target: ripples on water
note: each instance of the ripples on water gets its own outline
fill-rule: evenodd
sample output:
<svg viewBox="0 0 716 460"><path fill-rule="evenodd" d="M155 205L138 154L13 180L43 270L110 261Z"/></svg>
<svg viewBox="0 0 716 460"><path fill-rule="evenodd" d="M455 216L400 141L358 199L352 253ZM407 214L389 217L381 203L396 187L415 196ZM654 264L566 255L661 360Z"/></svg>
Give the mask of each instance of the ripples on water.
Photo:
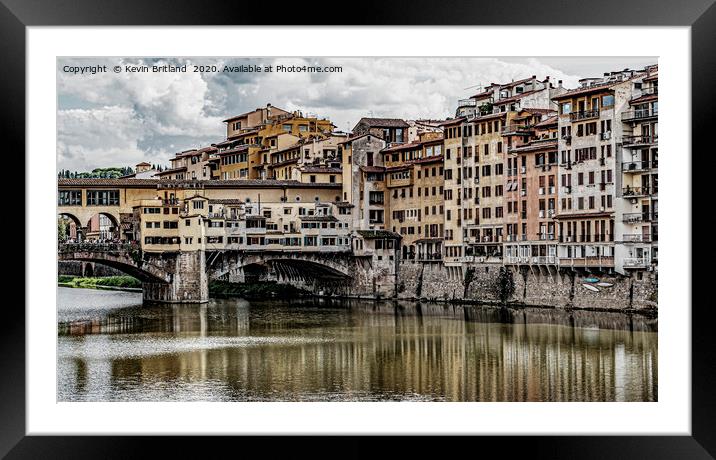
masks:
<svg viewBox="0 0 716 460"><path fill-rule="evenodd" d="M250 302L240 299L216 299L205 305L141 306L141 294L127 292L58 288L58 399L64 401L353 401L655 401L657 397L657 320L634 315L540 309L513 309L421 303L379 303L360 301L315 300Z"/></svg>

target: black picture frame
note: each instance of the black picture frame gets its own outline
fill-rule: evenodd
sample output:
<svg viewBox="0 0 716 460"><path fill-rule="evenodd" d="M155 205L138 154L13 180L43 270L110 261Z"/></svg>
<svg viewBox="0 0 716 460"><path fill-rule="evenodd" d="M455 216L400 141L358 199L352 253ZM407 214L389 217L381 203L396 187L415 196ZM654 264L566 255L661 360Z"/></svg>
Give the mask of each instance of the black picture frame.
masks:
<svg viewBox="0 0 716 460"><path fill-rule="evenodd" d="M431 25L450 26L471 25L620 26L691 26L691 87L693 151L708 155L712 106L716 93L716 7L713 0L693 0L683 3L661 0L611 0L595 1L587 7L583 2L507 0L487 4L465 0L451 3L420 0L391 4L371 1L349 4L350 11L341 13L337 7L317 11L274 8L267 15L267 6L260 2L234 4L238 14L228 14L222 2L177 0L170 2L139 0L110 1L104 0L0 0L0 86L2 90L4 143L7 154L25 151L26 26L206 25L290 25ZM692 436L552 436L482 437L473 443L483 452L509 450L503 456L600 459L609 458L716 458L715 346L712 338L713 310L705 298L692 309ZM5 327L1 335L0 454L12 458L126 458L148 454L137 437L79 436L25 436L25 373L25 315L19 304L7 302L5 306ZM163 457L207 454L206 446L220 453L220 440L208 442L196 438L163 437L150 440L160 444ZM705 196L708 179L697 180L696 173L709 169L692 167L692 189L683 192L692 194L692 215L709 219L708 205L698 206L696 200ZM459 453L450 443L414 437L401 442L401 455L410 455L414 451L426 453L430 447ZM371 455L373 450L363 438L336 438L330 439L349 455ZM280 455L283 448L295 453L316 445L317 440L305 437L272 444L271 457ZM698 258L692 258L692 278L691 295L709 286L707 269L698 270ZM670 306L688 314L691 305ZM693 248L698 236L688 226ZM26 289L32 288L30 279L25 278ZM690 152L669 152L687 157ZM705 166L712 159L702 156ZM25 156L25 171L31 170ZM638 55L638 44L632 44L633 48ZM693 166L697 155L691 155Z"/></svg>

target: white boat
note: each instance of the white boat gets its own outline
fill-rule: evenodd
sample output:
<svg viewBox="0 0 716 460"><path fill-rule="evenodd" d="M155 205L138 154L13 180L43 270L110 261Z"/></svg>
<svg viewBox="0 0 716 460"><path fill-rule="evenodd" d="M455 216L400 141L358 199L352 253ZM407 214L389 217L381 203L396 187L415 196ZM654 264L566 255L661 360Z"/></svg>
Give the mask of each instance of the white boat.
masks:
<svg viewBox="0 0 716 460"><path fill-rule="evenodd" d="M597 285L595 286L604 287L612 287L613 285L613 283L605 282L600 282L595 284Z"/></svg>
<svg viewBox="0 0 716 460"><path fill-rule="evenodd" d="M589 284L583 283L582 286L587 289L594 292L599 292L599 290L598 288L594 286Z"/></svg>

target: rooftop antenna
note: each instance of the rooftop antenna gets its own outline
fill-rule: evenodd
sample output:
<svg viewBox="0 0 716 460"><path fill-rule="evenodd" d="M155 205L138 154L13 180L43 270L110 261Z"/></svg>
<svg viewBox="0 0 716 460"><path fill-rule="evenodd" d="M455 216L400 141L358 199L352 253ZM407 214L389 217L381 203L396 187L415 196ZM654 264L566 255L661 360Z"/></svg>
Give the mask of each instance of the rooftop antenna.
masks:
<svg viewBox="0 0 716 460"><path fill-rule="evenodd" d="M482 83L478 83L478 84L464 88L463 90L467 90L473 88L478 88L478 91L482 91L483 89L483 87Z"/></svg>

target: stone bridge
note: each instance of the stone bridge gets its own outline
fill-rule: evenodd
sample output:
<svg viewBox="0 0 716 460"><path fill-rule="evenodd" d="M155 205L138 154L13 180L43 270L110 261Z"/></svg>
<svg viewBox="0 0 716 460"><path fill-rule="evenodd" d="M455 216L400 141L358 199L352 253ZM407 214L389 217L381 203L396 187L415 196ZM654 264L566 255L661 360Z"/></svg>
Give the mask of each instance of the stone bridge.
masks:
<svg viewBox="0 0 716 460"><path fill-rule="evenodd" d="M117 269L140 280L143 288L143 296L146 301L192 303L209 301L208 282L212 279L235 282L275 281L284 284L290 284L315 293L372 297L376 296L391 297L395 294L395 275L389 275L372 266L371 258L355 257L350 251L332 252L314 251L257 251L235 250L180 252L143 252L137 243L86 243L66 243L59 246L59 260L73 260L100 263ZM387 283L376 283L376 279L385 279Z"/></svg>
<svg viewBox="0 0 716 460"><path fill-rule="evenodd" d="M58 246L58 259L94 262L110 266L142 281L143 300L150 301L176 303L199 303L208 301L208 280L205 268L204 251L151 253L142 251L139 245L130 243L65 243Z"/></svg>

